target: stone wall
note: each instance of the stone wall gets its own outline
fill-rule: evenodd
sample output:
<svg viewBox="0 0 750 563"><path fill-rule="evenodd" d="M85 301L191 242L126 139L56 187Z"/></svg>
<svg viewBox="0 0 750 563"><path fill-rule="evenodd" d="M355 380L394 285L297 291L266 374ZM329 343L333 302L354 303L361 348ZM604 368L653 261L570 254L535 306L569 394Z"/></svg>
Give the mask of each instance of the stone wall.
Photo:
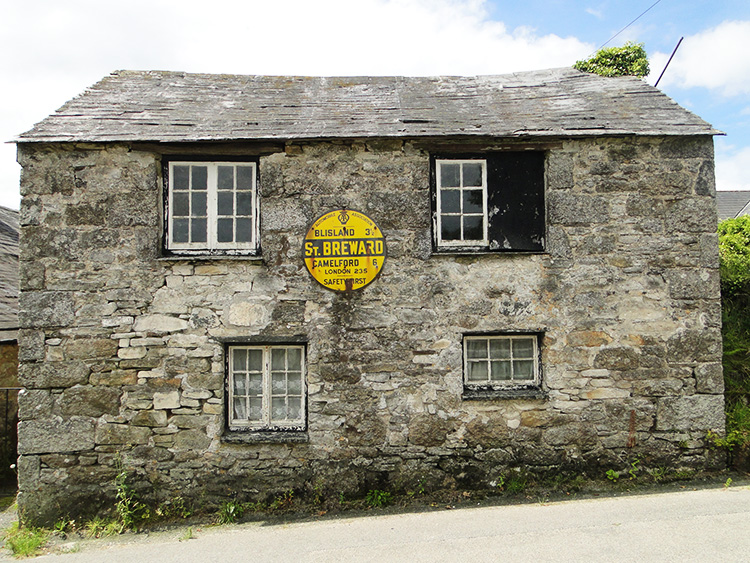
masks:
<svg viewBox="0 0 750 563"><path fill-rule="evenodd" d="M534 470L624 468L637 457L644 466L700 469L723 464L704 442L707 429L723 432L720 312L711 138L560 139L547 154L548 251L544 254L440 255L432 254L428 152L414 142L387 141L299 144L259 159L263 259L161 259L161 168L159 154L125 145L21 145L22 190L20 379L27 390L21 397L19 435L19 508L26 521L46 522L112 505L117 458L135 473L141 494L155 501L178 495L211 504L230 499L255 499L287 489L316 487L333 494L407 485L419 479L428 486L483 487L512 465ZM303 337L307 347L308 421L306 443L235 443L225 438L224 349L225 339ZM364 212L377 222L387 237L388 261L380 278L364 290L347 295L326 290L311 279L302 263L302 238L314 217L341 205ZM543 399L463 400L462 395L462 335L498 331L542 332Z"/></svg>

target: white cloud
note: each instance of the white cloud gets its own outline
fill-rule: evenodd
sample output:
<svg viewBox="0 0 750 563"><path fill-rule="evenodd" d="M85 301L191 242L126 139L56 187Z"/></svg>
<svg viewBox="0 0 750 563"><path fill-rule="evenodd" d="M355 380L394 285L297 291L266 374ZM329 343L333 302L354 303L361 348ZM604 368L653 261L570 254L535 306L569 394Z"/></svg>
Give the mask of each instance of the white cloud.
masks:
<svg viewBox="0 0 750 563"><path fill-rule="evenodd" d="M0 75L7 87L0 90L0 141L11 140L100 78L117 69L146 69L217 73L331 75L379 75L494 74L571 65L595 47L570 36L540 35L527 27L509 31L502 22L490 20L486 0L289 0L279 1L213 0L209 3L198 0L130 0L126 2L104 2L100 0L36 0L32 2L10 2L4 5L0 26ZM13 163L13 147L0 148L0 205L17 207L18 166Z"/></svg>
<svg viewBox="0 0 750 563"><path fill-rule="evenodd" d="M725 96L733 96L750 94L750 50L746 47L750 32L750 21L725 21L718 26L685 38L660 83L660 87L676 86L682 88L702 87L714 90ZM652 74L650 80L655 81L663 69L671 53L655 53L651 58Z"/></svg>
<svg viewBox="0 0 750 563"><path fill-rule="evenodd" d="M735 148L717 140L716 147L716 181L717 189L722 190L750 190L750 174L747 173L750 168L750 147Z"/></svg>

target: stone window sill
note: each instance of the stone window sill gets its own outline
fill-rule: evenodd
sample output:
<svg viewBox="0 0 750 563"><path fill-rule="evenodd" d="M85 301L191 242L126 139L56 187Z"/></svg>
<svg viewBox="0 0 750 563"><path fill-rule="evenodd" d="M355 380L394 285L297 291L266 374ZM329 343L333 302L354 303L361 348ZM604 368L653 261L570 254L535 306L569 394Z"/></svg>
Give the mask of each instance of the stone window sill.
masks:
<svg viewBox="0 0 750 563"><path fill-rule="evenodd" d="M462 400L487 400L510 399L546 399L548 396L546 392L538 387L517 387L519 388L491 389L475 389L465 388L462 395Z"/></svg>
<svg viewBox="0 0 750 563"><path fill-rule="evenodd" d="M236 431L229 431L224 434L221 439L224 443L243 444L268 443L303 443L308 442L308 435L306 431L245 431L240 430Z"/></svg>

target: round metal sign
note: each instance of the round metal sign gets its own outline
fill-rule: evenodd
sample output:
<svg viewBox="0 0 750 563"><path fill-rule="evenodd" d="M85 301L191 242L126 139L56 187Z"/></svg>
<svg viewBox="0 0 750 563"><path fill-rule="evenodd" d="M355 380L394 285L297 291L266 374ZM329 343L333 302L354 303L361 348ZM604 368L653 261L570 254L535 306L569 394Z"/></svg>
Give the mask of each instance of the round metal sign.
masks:
<svg viewBox="0 0 750 563"><path fill-rule="evenodd" d="M326 213L313 222L304 239L303 250L305 264L312 277L327 289L338 291L350 291L364 288L376 278L382 269L386 259L386 245L384 236L374 221L362 213L345 209L337 209Z"/></svg>

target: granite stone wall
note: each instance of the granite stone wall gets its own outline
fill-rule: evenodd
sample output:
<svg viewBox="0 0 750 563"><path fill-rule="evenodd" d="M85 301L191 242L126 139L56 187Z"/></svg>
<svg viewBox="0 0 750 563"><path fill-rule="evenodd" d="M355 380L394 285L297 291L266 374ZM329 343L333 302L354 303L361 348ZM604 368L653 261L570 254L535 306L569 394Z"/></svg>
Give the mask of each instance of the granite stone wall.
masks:
<svg viewBox="0 0 750 563"><path fill-rule="evenodd" d="M289 488L352 494L369 488L404 487L418 481L429 487L482 487L512 466L532 471L621 469L637 458L643 466L700 469L721 466L724 460L705 443L706 430L723 431L723 390L712 138L654 138L562 139L546 147L547 252L540 254L438 255L432 252L428 150L411 141L288 144L286 150L259 158L262 259L175 259L162 257L162 185L160 156L148 149L124 145L20 144L19 161L22 165L20 343L20 371L19 508L25 521L42 524L111 506L118 462L131 471L140 494L155 503L178 495L205 504L264 498ZM259 442L226 432L224 347L228 341L274 342L292 338L306 342L308 429L303 439ZM362 211L377 222L387 238L388 260L379 279L362 291L346 294L325 290L308 275L302 260L302 238L314 217L342 206ZM542 398L468 400L462 396L462 335L508 331L541 332Z"/></svg>

